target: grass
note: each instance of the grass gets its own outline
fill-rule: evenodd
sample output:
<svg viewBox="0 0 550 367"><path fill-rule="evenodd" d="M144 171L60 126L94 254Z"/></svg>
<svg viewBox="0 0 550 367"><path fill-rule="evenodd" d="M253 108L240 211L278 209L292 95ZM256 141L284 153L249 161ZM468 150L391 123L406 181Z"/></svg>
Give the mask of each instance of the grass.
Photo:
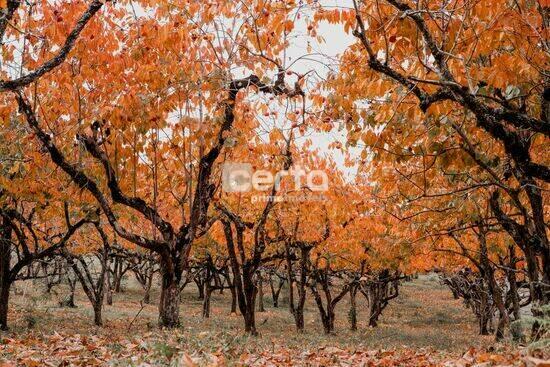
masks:
<svg viewBox="0 0 550 367"><path fill-rule="evenodd" d="M236 359L243 354L274 351L280 345L301 352L333 347L362 350L397 348L428 348L451 355L461 355L470 347L482 348L492 344L492 338L478 336L475 319L469 310L432 276L423 276L401 286L399 297L391 302L380 318L379 328L367 328L365 299L358 295L358 308L359 330L354 332L348 330L348 298L341 302L337 307L336 334L327 336L322 334L322 327L315 304L308 299L305 310L306 331L301 335L295 331L292 318L287 308L286 289L282 290L278 309L273 307L267 286L264 303L266 311L257 313L257 323L260 337L250 337L243 332L243 324L241 316L229 314L230 292L213 293L211 319L201 318L202 301L198 299L197 289L189 285L183 292L180 312L182 325L179 331L171 334L159 331L156 325L158 292L153 291L152 296L153 305L145 305L140 313L142 293L138 285L131 279L126 282L125 292L114 295L114 305L105 307L103 314L105 326L101 328L93 325L92 310L84 294L79 290L76 299L77 309L59 308L58 301L65 295L66 289L59 287L51 294L44 294L39 284L30 282L17 286L23 293L11 297L10 330L5 336L15 338L52 334L54 330L68 335L97 336L107 341L105 346L115 354L128 347L122 336L133 338L134 343L144 344L139 347L157 358L169 360L177 351L178 346L187 350L200 353L216 353ZM118 365L131 365L130 361L120 360Z"/></svg>

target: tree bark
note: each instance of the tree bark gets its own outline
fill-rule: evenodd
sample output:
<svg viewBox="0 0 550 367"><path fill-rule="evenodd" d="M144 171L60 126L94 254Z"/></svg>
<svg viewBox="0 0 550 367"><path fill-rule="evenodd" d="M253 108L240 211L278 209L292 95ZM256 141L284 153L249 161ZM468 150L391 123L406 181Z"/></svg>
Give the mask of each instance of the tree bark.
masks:
<svg viewBox="0 0 550 367"><path fill-rule="evenodd" d="M194 280L198 290L198 298L199 300L203 300L205 296L205 283L200 277L196 277Z"/></svg>
<svg viewBox="0 0 550 367"><path fill-rule="evenodd" d="M8 320L7 320L9 305L9 298L10 286L9 282L2 281L0 285L0 330L8 330Z"/></svg>
<svg viewBox="0 0 550 367"><path fill-rule="evenodd" d="M388 306L390 300L391 300L399 296L399 274L390 275L390 271L387 269L383 269L382 271L365 285L361 284L359 289L369 303L369 320L368 325L371 327L377 327L379 318L384 309Z"/></svg>
<svg viewBox="0 0 550 367"><path fill-rule="evenodd" d="M12 231L7 219L3 218L0 234L0 312L0 330L8 330L8 324L7 319L9 304L9 294L11 283L10 275L11 259L11 233Z"/></svg>
<svg viewBox="0 0 550 367"><path fill-rule="evenodd" d="M146 304L150 304L151 302L150 292L151 293L152 282L154 275L155 274L152 274L148 277L147 282L145 286L143 302Z"/></svg>
<svg viewBox="0 0 550 367"><path fill-rule="evenodd" d="M304 318L304 309L306 298L306 290L308 270L309 252L310 254L311 247L304 244L300 247L299 272L300 270L299 280L297 284L298 301L295 304L294 292L294 282L295 284L289 243L286 246L287 272L287 276L289 284L289 305L290 311L294 318L297 331L303 332L305 327Z"/></svg>
<svg viewBox="0 0 550 367"><path fill-rule="evenodd" d="M244 316L245 326L245 331L251 335L253 336L257 336L258 334L256 327L255 319L255 315L254 304L252 304L252 307L247 306L247 308L243 316Z"/></svg>
<svg viewBox="0 0 550 367"><path fill-rule="evenodd" d="M264 302L263 283L263 278L260 273L259 275L258 273L258 287L257 285L258 293L258 297L257 295L258 301L258 312L265 312Z"/></svg>
<svg viewBox="0 0 550 367"><path fill-rule="evenodd" d="M487 229L484 224L480 223L479 228L478 237L480 245L480 264L482 268L483 274L487 282L492 299L499 312L499 319L495 336L496 340L499 341L504 338L504 329L509 323L508 311L505 306L501 287L497 283L495 278L494 269L489 259L488 254L487 242L486 241Z"/></svg>
<svg viewBox="0 0 550 367"><path fill-rule="evenodd" d="M276 287L273 283L273 279L270 278L270 287L272 296L273 306L274 308L278 308L279 300L280 293L282 288L284 285L284 279L279 279L277 286Z"/></svg>
<svg viewBox="0 0 550 367"><path fill-rule="evenodd" d="M179 305L180 301L179 294L179 288L175 272L169 270L165 264L162 264L162 276L161 291L159 307L159 326L163 327L172 328L179 326Z"/></svg>
<svg viewBox="0 0 550 367"><path fill-rule="evenodd" d="M94 304L93 308L94 314L94 324L97 326L103 326L102 315L102 305L100 304Z"/></svg>
<svg viewBox="0 0 550 367"><path fill-rule="evenodd" d="M296 327L298 331L303 332L305 327L304 316L304 310L306 298L306 292L307 278L308 266L310 247L302 247L300 250L300 275L298 284L297 288L298 296L298 300L296 305L294 309L294 315Z"/></svg>
<svg viewBox="0 0 550 367"><path fill-rule="evenodd" d="M204 293L203 306L202 314L203 318L209 318L210 316L210 307L211 301L210 303L211 298L211 294L213 289L207 283L206 288L206 289Z"/></svg>
<svg viewBox="0 0 550 367"><path fill-rule="evenodd" d="M507 280L509 284L509 298L512 305L512 313L515 321L520 320L520 301L518 291L516 272L516 265L518 260L515 253L515 247L512 243L508 247L508 253L509 259L507 265L507 269L505 272Z"/></svg>
<svg viewBox="0 0 550 367"><path fill-rule="evenodd" d="M70 291L68 299L66 305L71 308L75 308L77 307L75 303L75 296L77 279L75 278L71 278L70 275L67 275L67 283L68 281Z"/></svg>
<svg viewBox="0 0 550 367"><path fill-rule="evenodd" d="M228 268L226 275L225 275L227 283L231 293L231 305L230 314L236 314L237 312L237 291L235 285L234 279L232 280L230 279L229 270Z"/></svg>
<svg viewBox="0 0 550 367"><path fill-rule="evenodd" d="M357 284L352 284L350 287L350 307L349 314L350 330L355 331L357 330L357 316L356 297L358 286Z"/></svg>
<svg viewBox="0 0 550 367"><path fill-rule="evenodd" d="M314 280L310 286L312 292L320 314L325 334L332 334L334 331L335 314L334 310L338 302L342 300L345 295L350 291L350 284L345 284L340 293L333 297L330 287L330 279L329 269L328 265L325 269L317 270L314 276ZM321 289L324 294L325 302L327 304L324 304L318 288L320 282Z"/></svg>
<svg viewBox="0 0 550 367"><path fill-rule="evenodd" d="M105 280L106 300L106 304L108 305L112 305L113 303L113 291L111 279L109 270L107 270L105 274Z"/></svg>
<svg viewBox="0 0 550 367"><path fill-rule="evenodd" d="M252 268L248 264L243 267L243 288L245 300L245 310L243 314L245 321L245 331L249 333L254 336L258 335L256 327L255 318L255 308L257 292L257 288L254 282L253 277L254 273Z"/></svg>

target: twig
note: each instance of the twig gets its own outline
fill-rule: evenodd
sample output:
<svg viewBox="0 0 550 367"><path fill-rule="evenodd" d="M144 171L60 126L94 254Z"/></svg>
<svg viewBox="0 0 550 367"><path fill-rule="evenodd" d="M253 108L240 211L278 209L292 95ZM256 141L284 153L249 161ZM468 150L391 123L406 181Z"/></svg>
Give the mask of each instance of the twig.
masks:
<svg viewBox="0 0 550 367"><path fill-rule="evenodd" d="M144 300L140 301L140 306L141 306L139 310L133 319L130 323L127 330L129 332L133 324L140 314L145 307L143 301Z"/></svg>

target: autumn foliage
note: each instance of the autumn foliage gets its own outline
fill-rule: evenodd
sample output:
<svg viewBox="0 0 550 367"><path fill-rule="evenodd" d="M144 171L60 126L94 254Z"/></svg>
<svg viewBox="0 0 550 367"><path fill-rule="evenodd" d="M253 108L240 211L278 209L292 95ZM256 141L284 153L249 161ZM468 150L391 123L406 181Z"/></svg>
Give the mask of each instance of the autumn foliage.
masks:
<svg viewBox="0 0 550 367"><path fill-rule="evenodd" d="M180 294L188 284L196 283L203 301L203 318L210 318L213 291L231 292L231 313L240 313L246 333L258 335L256 314L264 309L264 287L269 286L275 308L283 291L297 331L305 331L304 306L309 300L316 306L325 334L335 334L335 314L347 312L351 330L358 329L357 296L368 300L368 326L377 327L388 304L399 297L400 285L420 273L437 272L455 297L463 299L478 321L479 333L524 342L543 342L548 335L547 308L550 302L550 248L548 222L550 111L550 7L544 1L466 0L446 1L352 0L335 7L317 0L174 1L1 1L0 9L0 328L7 330L10 290L15 282L33 278L54 282L67 278L74 298L76 280L93 306L95 324L103 325L102 304L111 304L125 274L133 274L145 292L144 303L151 303L151 289L159 287L158 326L175 329L187 322ZM227 169L234 162L266 173L260 189L228 191ZM337 57L327 56L335 46L324 40L328 29L337 30L349 43ZM432 366L429 352L409 356ZM395 356L354 356L364 361ZM341 300L349 298L349 310L342 311ZM305 179L309 172L323 172L314 179Z"/></svg>

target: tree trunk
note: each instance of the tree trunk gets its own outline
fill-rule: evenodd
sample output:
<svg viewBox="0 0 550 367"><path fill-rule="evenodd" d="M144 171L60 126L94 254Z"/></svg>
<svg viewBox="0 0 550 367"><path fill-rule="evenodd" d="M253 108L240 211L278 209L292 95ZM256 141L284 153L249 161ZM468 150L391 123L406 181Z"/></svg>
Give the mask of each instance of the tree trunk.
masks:
<svg viewBox="0 0 550 367"><path fill-rule="evenodd" d="M245 300L245 311L243 315L245 320L245 331L249 333L254 336L258 335L256 328L255 319L255 306L256 302L257 288L253 280L253 272L249 265L243 267L243 288Z"/></svg>
<svg viewBox="0 0 550 367"><path fill-rule="evenodd" d="M10 274L11 258L11 254L10 250L11 246L11 228L7 222L7 219L3 219L0 234L0 330L7 330L8 326L7 319L9 303L9 294L11 283Z"/></svg>
<svg viewBox="0 0 550 367"><path fill-rule="evenodd" d="M486 311L488 307L488 303L487 296L485 296L486 292L482 293L484 294L481 298L481 303L479 308L480 310L479 315L479 319L480 335L490 335L489 329L488 327L489 319L487 311Z"/></svg>
<svg viewBox="0 0 550 367"><path fill-rule="evenodd" d="M285 251L286 265L288 285L289 310L292 315L296 314L295 313L294 298L294 284L293 271L291 255L290 250L290 246L288 242L285 242Z"/></svg>
<svg viewBox="0 0 550 367"><path fill-rule="evenodd" d="M98 305L97 303L93 305L94 317L94 324L98 326L103 326L102 317L102 309L101 300Z"/></svg>
<svg viewBox="0 0 550 367"><path fill-rule="evenodd" d="M357 313L356 300L356 296L358 288L358 285L353 285L351 286L350 291L350 307L349 314L350 330L355 331L357 330Z"/></svg>
<svg viewBox="0 0 550 367"><path fill-rule="evenodd" d="M161 327L174 328L179 326L179 288L175 273L166 269L166 265L163 264L162 275L161 293L159 307L159 326Z"/></svg>
<svg viewBox="0 0 550 367"><path fill-rule="evenodd" d="M248 261L244 261L242 265L238 261L235 249L235 244L231 224L229 221L221 221L224 225L224 230L231 268L233 275L233 283L237 297L237 302L245 323L245 331L255 337L257 333L255 322L255 308L256 288L253 277L257 269L258 265ZM239 248L243 248L243 234L244 228L237 226L237 243Z"/></svg>
<svg viewBox="0 0 550 367"><path fill-rule="evenodd" d="M211 298L211 294L213 289L207 284L204 296L203 303L203 307L202 314L203 318L209 318L210 316L210 307L211 301L210 303Z"/></svg>
<svg viewBox="0 0 550 367"><path fill-rule="evenodd" d="M281 290L284 285L284 280L280 279L279 278L278 284L276 287L273 283L273 279L270 278L270 285L273 303L273 308L278 308L279 298Z"/></svg>
<svg viewBox="0 0 550 367"><path fill-rule="evenodd" d="M479 325L480 329L479 334L482 335L490 335L488 328L488 324L489 320L485 315L485 313L482 313L479 321Z"/></svg>
<svg viewBox="0 0 550 367"><path fill-rule="evenodd" d="M487 282L492 299L499 312L499 319L495 336L496 340L499 341L503 339L504 335L504 329L509 323L508 313L504 303L502 291L500 287L497 283L495 277L493 266L490 262L488 256L488 252L486 240L486 228L482 225L480 225L478 234L480 246L480 265L482 266L484 275Z"/></svg>
<svg viewBox="0 0 550 367"><path fill-rule="evenodd" d="M68 282L70 290L69 297L67 301L67 306L71 308L76 308L75 300L75 296L77 279L75 278L74 280L69 277L71 276L68 276Z"/></svg>
<svg viewBox="0 0 550 367"><path fill-rule="evenodd" d="M148 277L145 287L144 292L145 290L143 301L146 304L150 304L151 302L150 291L151 291L153 276L155 274L150 274L152 275Z"/></svg>
<svg viewBox="0 0 550 367"><path fill-rule="evenodd" d="M303 332L305 328L304 317L304 309L306 298L306 275L304 270L300 276L300 281L298 285L298 301L296 306L294 310L294 315L296 327L299 332Z"/></svg>
<svg viewBox="0 0 550 367"><path fill-rule="evenodd" d="M236 314L237 312L237 293L236 288L234 282L230 282L228 278L228 282L231 294L231 307L230 314Z"/></svg>
<svg viewBox="0 0 550 367"><path fill-rule="evenodd" d="M198 299L203 301L205 292L204 291L205 283L201 278L200 280L200 276L198 276L194 278L194 281L197 287L198 291Z"/></svg>
<svg viewBox="0 0 550 367"><path fill-rule="evenodd" d="M3 281L0 285L0 330L7 330L8 328L7 316L8 316L9 297L10 287L10 283Z"/></svg>
<svg viewBox="0 0 550 367"><path fill-rule="evenodd" d="M322 321L323 329L325 334L328 335L332 333L331 324L329 320L328 315L322 315L321 319Z"/></svg>
<svg viewBox="0 0 550 367"><path fill-rule="evenodd" d="M265 312L264 302L263 283L263 278L260 276L259 275L257 290L258 288L258 312Z"/></svg>
<svg viewBox="0 0 550 367"><path fill-rule="evenodd" d="M505 272L510 286L510 291L509 289L513 310L514 320L520 320L520 302L518 293L517 280L515 271L516 267L516 263L515 250L514 245L509 245L509 256L510 258L508 266L509 269Z"/></svg>
<svg viewBox="0 0 550 367"><path fill-rule="evenodd" d="M305 327L304 318L304 309L306 297L306 289L308 266L310 247L301 246L300 249L300 275L298 285L297 283L298 300L296 306L294 303L294 298L292 272L292 263L290 257L289 251L287 248L287 264L289 271L288 275L289 285L289 296L290 308L294 318L296 327L299 332L303 332Z"/></svg>
<svg viewBox="0 0 550 367"><path fill-rule="evenodd" d="M206 266L205 276L205 280L203 286L204 291L203 304L203 310L202 315L205 319L210 317L210 305L211 295L214 289L211 283L213 279L216 284L216 282L214 279L214 273L215 268L211 258L209 256Z"/></svg>
<svg viewBox="0 0 550 367"><path fill-rule="evenodd" d="M106 304L108 305L112 305L113 303L113 291L110 274L110 270L109 272L108 268L105 274L105 280L106 300Z"/></svg>
<svg viewBox="0 0 550 367"><path fill-rule="evenodd" d="M334 333L335 312L334 312L336 305L345 295L349 290L349 286L346 285L342 291L336 297L332 298L328 282L328 272L321 280L322 284L322 289L326 299L326 307L323 303L322 298L315 284L311 284L311 289L321 317L321 320L325 334L330 334Z"/></svg>
<svg viewBox="0 0 550 367"><path fill-rule="evenodd" d="M247 309L244 315L245 327L245 331L251 335L253 336L257 336L258 335L255 322L255 316L254 303L252 303L251 307L247 307Z"/></svg>
<svg viewBox="0 0 550 367"><path fill-rule="evenodd" d="M369 324L368 322L369 327L376 327L378 326L377 322L379 317L381 313L380 303L376 300L373 300L370 306L369 311Z"/></svg>

